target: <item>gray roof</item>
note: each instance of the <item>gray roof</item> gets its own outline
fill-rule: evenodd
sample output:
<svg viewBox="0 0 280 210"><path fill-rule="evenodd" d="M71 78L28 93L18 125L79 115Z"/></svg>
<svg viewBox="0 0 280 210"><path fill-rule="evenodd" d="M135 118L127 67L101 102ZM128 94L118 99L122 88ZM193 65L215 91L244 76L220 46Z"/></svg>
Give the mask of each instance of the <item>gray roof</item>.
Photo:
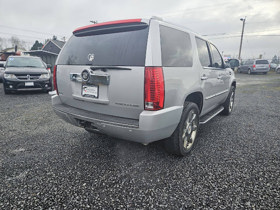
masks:
<svg viewBox="0 0 280 210"><path fill-rule="evenodd" d="M56 40L49 40L51 41L47 42L42 49L42 51L45 51L57 54L58 55L61 49L54 41Z"/></svg>
<svg viewBox="0 0 280 210"><path fill-rule="evenodd" d="M58 47L62 48L64 46L65 42L57 40L50 40L58 46Z"/></svg>
<svg viewBox="0 0 280 210"><path fill-rule="evenodd" d="M30 54L33 55L39 56L45 54L49 54L56 55L56 57L59 53L61 49L65 43L65 42L57 40L49 40L43 47L41 50L37 50L25 51L25 52Z"/></svg>

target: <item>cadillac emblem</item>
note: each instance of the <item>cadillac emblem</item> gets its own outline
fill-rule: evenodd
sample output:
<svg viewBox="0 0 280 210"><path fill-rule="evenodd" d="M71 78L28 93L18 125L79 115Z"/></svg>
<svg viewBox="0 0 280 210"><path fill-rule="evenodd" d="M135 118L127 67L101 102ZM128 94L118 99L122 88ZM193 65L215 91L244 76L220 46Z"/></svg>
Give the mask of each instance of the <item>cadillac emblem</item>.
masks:
<svg viewBox="0 0 280 210"><path fill-rule="evenodd" d="M85 70L82 71L81 76L84 81L88 81L90 77L90 75L89 71L85 69Z"/></svg>
<svg viewBox="0 0 280 210"><path fill-rule="evenodd" d="M88 59L89 61L93 61L94 59L94 54L88 54Z"/></svg>

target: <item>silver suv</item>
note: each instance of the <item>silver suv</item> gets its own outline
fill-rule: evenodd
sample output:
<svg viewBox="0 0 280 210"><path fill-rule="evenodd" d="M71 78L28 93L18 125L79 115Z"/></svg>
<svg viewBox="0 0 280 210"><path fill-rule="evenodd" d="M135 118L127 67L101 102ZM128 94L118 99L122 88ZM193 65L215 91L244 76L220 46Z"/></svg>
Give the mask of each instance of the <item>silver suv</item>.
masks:
<svg viewBox="0 0 280 210"><path fill-rule="evenodd" d="M215 46L201 37L185 29L158 19L153 18L148 20L144 19L137 19L109 22L91 25L76 29L73 34L60 53L54 71L54 85L57 93L52 97L53 108L57 115L66 121L74 125L84 127L87 131L107 134L115 137L146 144L159 140L164 139L166 148L169 152L179 155L186 155L193 148L197 134L199 125L205 123L219 113L230 114L233 108L236 83L234 73L231 69L226 67L220 54Z"/></svg>

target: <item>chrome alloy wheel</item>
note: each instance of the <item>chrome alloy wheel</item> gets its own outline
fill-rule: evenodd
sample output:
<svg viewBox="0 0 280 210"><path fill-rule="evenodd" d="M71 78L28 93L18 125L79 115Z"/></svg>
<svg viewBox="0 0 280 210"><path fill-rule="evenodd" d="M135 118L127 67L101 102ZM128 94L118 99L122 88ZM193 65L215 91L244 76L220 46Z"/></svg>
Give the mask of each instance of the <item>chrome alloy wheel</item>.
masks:
<svg viewBox="0 0 280 210"><path fill-rule="evenodd" d="M189 150L193 145L197 134L198 126L198 115L193 111L195 110L190 110L190 111L186 120L184 124L182 135L183 145L186 150Z"/></svg>
<svg viewBox="0 0 280 210"><path fill-rule="evenodd" d="M233 88L230 98L229 108L229 112L231 112L233 108L234 102L235 92Z"/></svg>

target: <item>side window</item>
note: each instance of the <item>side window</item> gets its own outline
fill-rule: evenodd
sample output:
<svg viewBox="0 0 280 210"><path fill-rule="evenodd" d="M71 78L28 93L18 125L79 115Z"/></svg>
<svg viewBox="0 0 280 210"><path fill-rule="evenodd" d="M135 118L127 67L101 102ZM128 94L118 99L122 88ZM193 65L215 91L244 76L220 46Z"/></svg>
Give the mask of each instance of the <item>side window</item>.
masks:
<svg viewBox="0 0 280 210"><path fill-rule="evenodd" d="M212 67L219 68L223 68L223 63L222 58L219 52L215 46L211 44L210 43L212 54Z"/></svg>
<svg viewBox="0 0 280 210"><path fill-rule="evenodd" d="M184 32L164 26L160 25L160 35L161 49L162 65L168 67L191 67L193 64L192 46L191 43L190 36L188 33Z"/></svg>
<svg viewBox="0 0 280 210"><path fill-rule="evenodd" d="M210 56L206 41L205 41L201 39L196 37L197 48L200 62L201 62L201 65L205 67L210 67L211 65Z"/></svg>
<svg viewBox="0 0 280 210"><path fill-rule="evenodd" d="M245 62L245 65L253 65L254 61L250 60L249 60Z"/></svg>

